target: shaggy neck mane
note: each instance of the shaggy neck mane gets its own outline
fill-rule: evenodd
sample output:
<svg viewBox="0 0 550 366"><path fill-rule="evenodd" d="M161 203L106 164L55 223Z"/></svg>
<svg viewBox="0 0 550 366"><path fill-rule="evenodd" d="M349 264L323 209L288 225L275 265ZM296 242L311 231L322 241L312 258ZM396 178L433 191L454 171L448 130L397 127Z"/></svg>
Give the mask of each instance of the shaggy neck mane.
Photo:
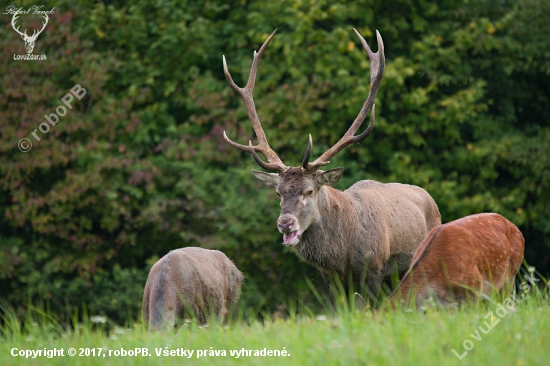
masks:
<svg viewBox="0 0 550 366"><path fill-rule="evenodd" d="M328 186L324 186L318 191L317 203L318 207L317 214L310 226L303 234L300 242L296 247L298 254L311 263L328 269L336 266L335 262L348 260L348 254L346 248L349 248L349 242L356 241L358 228L352 224L357 222L356 218L357 214L354 208L352 197L347 193L338 190Z"/></svg>

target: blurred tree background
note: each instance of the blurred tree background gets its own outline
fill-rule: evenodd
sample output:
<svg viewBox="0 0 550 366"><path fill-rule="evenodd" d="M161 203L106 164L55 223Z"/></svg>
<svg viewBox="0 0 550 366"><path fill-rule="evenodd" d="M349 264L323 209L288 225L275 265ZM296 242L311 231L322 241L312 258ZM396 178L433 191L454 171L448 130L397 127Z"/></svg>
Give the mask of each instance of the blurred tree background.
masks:
<svg viewBox="0 0 550 366"><path fill-rule="evenodd" d="M313 159L337 141L355 118L369 90L369 62L351 28L356 28L376 51L375 29L379 30L384 40L387 68L376 102L376 124L372 137L341 152L328 167L345 166L345 176L336 187L343 190L361 178L413 184L425 188L438 203L444 222L479 212L498 212L519 226L526 239L526 260L545 275L550 269L550 0L408 1L216 1L55 1L44 2L44 9L56 8L45 30L37 39L34 54L47 54L47 61L15 61L12 54L25 54L22 38L11 28L11 15L1 15L0 143L0 298L17 308L41 300L59 314L85 303L91 313L104 314L119 322L137 314L150 265L172 249L191 245L219 249L227 254L245 274L242 301L252 309L269 313L283 310L291 302L313 301L305 277L322 287L320 276L283 245L275 224L279 209L276 192L261 185L249 172L257 167L251 157L226 145L221 134L225 130L232 139L245 144L254 134L242 102L226 83L221 65L223 53L237 84L244 85L254 53L275 28L280 29L260 63L255 91L256 106L271 145L287 165L299 165L310 132L314 142ZM76 83L88 91L46 135L38 131L39 142L30 135ZM16 145L22 137L33 141L32 151L23 154ZM26 8L37 4L25 0L13 5Z"/></svg>

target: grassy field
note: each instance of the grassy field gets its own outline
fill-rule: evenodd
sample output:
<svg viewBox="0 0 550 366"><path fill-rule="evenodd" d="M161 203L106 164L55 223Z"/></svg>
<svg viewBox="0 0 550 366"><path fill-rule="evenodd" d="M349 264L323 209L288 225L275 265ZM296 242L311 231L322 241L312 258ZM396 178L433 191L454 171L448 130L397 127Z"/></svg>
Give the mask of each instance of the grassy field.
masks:
<svg viewBox="0 0 550 366"><path fill-rule="evenodd" d="M290 311L288 318L268 321L244 320L225 326L214 323L202 328L191 322L178 332L149 333L143 323L137 322L126 329L113 327L94 318L74 327L64 328L54 319L42 311L29 312L23 321L5 310L0 342L0 364L5 365L147 365L151 364L234 365L547 365L550 358L550 310L547 288L545 284L529 291L519 292L512 298L494 299L452 310L434 308L374 313L350 309L346 306L326 310L327 315L302 315L308 311ZM63 354L48 359L43 353L54 349L63 350ZM33 358L34 352L40 349L43 355ZM70 349L75 349L76 356L69 355Z"/></svg>

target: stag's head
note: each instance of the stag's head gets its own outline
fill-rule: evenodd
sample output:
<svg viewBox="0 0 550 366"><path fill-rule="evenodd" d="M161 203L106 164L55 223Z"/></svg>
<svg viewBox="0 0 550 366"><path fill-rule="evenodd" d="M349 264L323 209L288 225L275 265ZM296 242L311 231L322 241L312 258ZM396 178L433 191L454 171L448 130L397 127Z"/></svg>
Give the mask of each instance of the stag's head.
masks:
<svg viewBox="0 0 550 366"><path fill-rule="evenodd" d="M300 167L289 167L285 165L274 151L270 148L257 114L252 95L257 68L261 57L277 30L275 30L263 44L258 53L254 52L254 56L248 81L244 88L238 87L234 82L228 70L225 58L223 56L223 65L226 78L231 87L242 97L258 141L258 145L254 146L249 142L248 146L236 143L229 139L224 131L224 138L227 143L240 150L250 153L258 164L264 169L277 171L277 173L269 173L261 171L252 170L253 174L266 185L275 188L281 200L281 212L277 222L277 227L283 235L284 245L295 245L299 243L302 235L322 214L319 209L319 197L328 194L323 187L335 185L341 177L344 169L340 167L326 171L319 169L330 163L330 159L350 144L362 141L371 133L374 126L374 102L376 94L383 76L385 63L383 41L377 30L378 52L373 53L362 36L354 29L355 33L360 40L370 60L371 86L366 100L357 117L343 137L332 147L313 162L309 162L312 146L312 139L310 134L308 146ZM368 114L370 109L371 115L369 126L360 135L355 135ZM267 158L267 162L258 157L259 152Z"/></svg>
<svg viewBox="0 0 550 366"><path fill-rule="evenodd" d="M343 168L338 168L326 171L318 170L314 172L309 172L305 171L300 167L289 167L284 173L268 173L254 170L252 171L255 176L267 185L275 188L280 200L281 211L277 222L277 226L280 232L283 233L283 242L287 245L294 245L298 244L304 231L308 229L313 222L320 219L320 211L318 197L325 192L321 189L325 186L332 186L338 182L343 172Z"/></svg>
<svg viewBox="0 0 550 366"><path fill-rule="evenodd" d="M38 36L45 28L48 22L49 18L47 14L42 14L45 20L42 24L42 28L39 30L33 30L33 34L31 36L27 35L27 29L23 33L19 31L19 26L16 26L16 21L20 13L15 13L12 18L12 22L11 23L14 30L19 34L20 34L25 43L25 47L28 54L32 53L35 45L36 40Z"/></svg>

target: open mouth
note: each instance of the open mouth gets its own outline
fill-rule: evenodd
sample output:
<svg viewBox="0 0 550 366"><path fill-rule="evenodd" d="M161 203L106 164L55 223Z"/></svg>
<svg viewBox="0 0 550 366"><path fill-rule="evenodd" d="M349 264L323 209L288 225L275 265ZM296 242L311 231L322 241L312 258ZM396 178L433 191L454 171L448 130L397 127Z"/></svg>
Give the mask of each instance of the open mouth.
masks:
<svg viewBox="0 0 550 366"><path fill-rule="evenodd" d="M285 245L296 245L300 240L300 235L298 231L291 231L293 232L284 233L283 237L283 241Z"/></svg>

